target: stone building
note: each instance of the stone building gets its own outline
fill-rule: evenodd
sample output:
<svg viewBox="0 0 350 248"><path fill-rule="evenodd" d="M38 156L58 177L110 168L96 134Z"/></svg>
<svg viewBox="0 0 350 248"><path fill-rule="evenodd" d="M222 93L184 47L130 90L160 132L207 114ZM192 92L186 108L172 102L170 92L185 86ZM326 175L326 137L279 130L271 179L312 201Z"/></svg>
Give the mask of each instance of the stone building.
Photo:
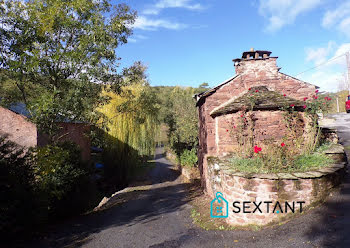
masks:
<svg viewBox="0 0 350 248"><path fill-rule="evenodd" d="M28 120L27 116L28 114L24 106L19 105L11 106L11 110L6 108L0 107L0 135L5 136L13 142L24 148L47 145L49 142L47 135L38 132L36 125ZM60 128L58 135L62 137L59 141L71 141L75 143L80 147L82 154L82 160L86 161L90 161L91 153L90 155L91 145L90 139L86 135L90 129L90 125L84 123L62 122L57 123Z"/></svg>
<svg viewBox="0 0 350 248"><path fill-rule="evenodd" d="M252 50L243 53L242 57L233 60L235 68L236 75L217 86L205 92L195 95L199 112L199 168L201 173L202 183L208 194L213 195L208 177L207 156L213 156L220 157L229 153L235 145L235 141L230 135L233 122L237 122L240 117L240 110L249 106L249 102L251 93L258 92L253 110L255 118L255 131L260 133L256 135L260 141L272 137L278 140L282 138L286 128L280 108L285 104L293 106L297 110L303 112L304 98L310 98L314 97L317 86L307 83L286 74L282 73L276 63L277 57L270 56L271 51L256 51Z"/></svg>

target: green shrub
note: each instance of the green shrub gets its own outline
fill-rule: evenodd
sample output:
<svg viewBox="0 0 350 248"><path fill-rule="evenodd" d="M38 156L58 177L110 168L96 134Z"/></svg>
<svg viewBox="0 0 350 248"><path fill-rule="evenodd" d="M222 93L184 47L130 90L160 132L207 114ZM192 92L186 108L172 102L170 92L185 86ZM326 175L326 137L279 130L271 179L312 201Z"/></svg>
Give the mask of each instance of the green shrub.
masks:
<svg viewBox="0 0 350 248"><path fill-rule="evenodd" d="M6 234L7 237L10 232L16 232L29 227L39 219L36 205L33 184L34 186L34 174L32 169L30 166L30 157L24 153L24 151L18 146L12 142L8 141L5 136L0 136L0 214L0 233Z"/></svg>
<svg viewBox="0 0 350 248"><path fill-rule="evenodd" d="M196 164L198 160L197 154L197 150L194 148L190 149L192 150L185 150L181 153L180 158L180 164L183 166L194 167Z"/></svg>
<svg viewBox="0 0 350 248"><path fill-rule="evenodd" d="M80 156L80 151L74 146L68 143L63 143L58 146L50 145L36 149L35 160L34 166L33 166L37 182L41 190L48 193L50 198L61 199L67 192L71 190L74 183L78 178L84 175L84 171L81 167Z"/></svg>
<svg viewBox="0 0 350 248"><path fill-rule="evenodd" d="M73 196L72 194L78 194L84 190L80 189L85 186L89 185L88 175L86 167L81 161L80 149L73 143L69 142L65 142L54 145L48 145L44 147L37 148L33 154L33 168L35 176L36 186L43 202L47 207L49 214L54 215L65 215L69 212L74 212L83 207L84 206L69 206L77 198L81 199L80 195ZM67 205L71 211L64 209Z"/></svg>

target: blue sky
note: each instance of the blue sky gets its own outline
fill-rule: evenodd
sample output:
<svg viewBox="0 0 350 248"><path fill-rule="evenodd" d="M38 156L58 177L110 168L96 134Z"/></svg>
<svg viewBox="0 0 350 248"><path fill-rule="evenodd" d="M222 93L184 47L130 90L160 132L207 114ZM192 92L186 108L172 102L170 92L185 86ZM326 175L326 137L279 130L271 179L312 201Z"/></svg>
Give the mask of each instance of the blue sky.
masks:
<svg viewBox="0 0 350 248"><path fill-rule="evenodd" d="M128 66L139 60L148 66L148 74L151 85L168 85L197 86L203 82L208 82L211 88L234 75L233 59L241 56L242 52L248 50L253 47L257 50L272 50L272 56L278 56L278 66L282 67L281 71L320 86L322 90L335 91L344 84L346 75L345 56L339 56L350 50L350 1L326 0L258 0L252 1L222 0L126 0L122 1L138 12L138 17L134 25L134 34L130 38L128 43L117 50L118 55L122 58L120 66ZM318 68L299 75L299 73L318 65ZM325 64L330 59L334 60Z"/></svg>

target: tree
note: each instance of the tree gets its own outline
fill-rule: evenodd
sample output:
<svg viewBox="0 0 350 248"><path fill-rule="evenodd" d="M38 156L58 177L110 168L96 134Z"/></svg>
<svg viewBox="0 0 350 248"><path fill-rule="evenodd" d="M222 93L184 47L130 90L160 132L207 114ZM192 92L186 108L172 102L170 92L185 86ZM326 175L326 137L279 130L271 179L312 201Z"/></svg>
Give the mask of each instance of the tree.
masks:
<svg viewBox="0 0 350 248"><path fill-rule="evenodd" d="M169 138L170 146L179 154L185 149L190 149L196 146L198 142L198 122L197 111L194 100L192 96L196 93L196 90L192 88L185 88L175 87L171 93L170 98L171 102L171 106L166 117L165 121L169 127Z"/></svg>
<svg viewBox="0 0 350 248"><path fill-rule="evenodd" d="M204 82L198 86L200 87L198 88L208 89L209 88L209 84L205 82Z"/></svg>
<svg viewBox="0 0 350 248"><path fill-rule="evenodd" d="M154 155L155 145L155 138L158 128L158 101L157 97L149 85L145 73L146 67L138 62L131 67L130 71L137 71L137 73L132 72L130 76L126 76L124 79L127 85L122 87L121 93L117 94L106 89L103 93L111 99L109 103L104 105L99 109L107 118L106 130L100 136L100 145L103 149L103 161L105 165L105 174L108 181L116 186L125 186L135 170L142 160L148 159L150 155ZM100 123L105 123L102 118ZM103 128L103 124L98 126Z"/></svg>
<svg viewBox="0 0 350 248"><path fill-rule="evenodd" d="M122 76L117 71L117 64L118 58L115 49L119 46L127 42L127 38L132 32L131 27L137 14L124 4L112 5L106 0L95 1L89 0L68 0L63 2L59 0L35 0L23 1L19 0L9 1L1 1L0 16L0 66L2 70L2 82L6 82L6 89L16 91L24 103L28 106L34 121L43 129L49 132L53 129L55 121L68 119L75 120L96 120L100 118L95 110L100 105L106 102L108 98L101 96L102 84L110 84L109 90L119 91L122 83Z"/></svg>

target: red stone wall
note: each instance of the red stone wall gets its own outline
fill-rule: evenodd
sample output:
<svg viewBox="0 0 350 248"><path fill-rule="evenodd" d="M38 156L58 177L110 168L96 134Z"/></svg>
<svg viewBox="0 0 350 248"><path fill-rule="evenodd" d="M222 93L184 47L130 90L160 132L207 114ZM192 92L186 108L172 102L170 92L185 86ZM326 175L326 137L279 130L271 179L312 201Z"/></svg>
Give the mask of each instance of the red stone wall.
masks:
<svg viewBox="0 0 350 248"><path fill-rule="evenodd" d="M271 139L278 144L282 142L283 138L287 135L286 125L282 111L254 111L254 135L256 144L264 148L263 141ZM228 153L233 152L236 145L237 145L236 132L239 132L238 128L239 124L242 120L241 113L235 113L231 114L219 116L215 117L216 127L216 146L215 148L218 155L225 155ZM301 128L305 128L306 124L308 121L303 118L304 115L301 112L301 121L303 122Z"/></svg>
<svg viewBox="0 0 350 248"><path fill-rule="evenodd" d="M265 77L259 77L255 79L255 81L241 81L241 77L237 77L227 84L218 89L217 91L205 98L204 108L205 110L203 114L205 121L207 135L206 140L207 149L209 154L214 155L218 155L215 144L216 137L215 136L215 122L214 118L210 116L210 112L215 108L226 102L235 96L239 95L242 91L247 90L251 87L260 85L264 85L268 87L273 90L277 91L299 100L303 100L304 97L308 97L310 98L315 94L316 86L307 84L297 80L291 78L279 73L280 80L262 81Z"/></svg>
<svg viewBox="0 0 350 248"><path fill-rule="evenodd" d="M24 116L16 113L8 109L0 107L0 135L8 135L8 139L19 145L26 148L33 147L37 145L37 129L35 125L31 122Z"/></svg>
<svg viewBox="0 0 350 248"><path fill-rule="evenodd" d="M209 159L207 168L209 177L208 181L210 196L214 197L213 192L221 192L228 203L228 218L225 219L228 224L235 225L247 225L251 224L258 225L265 225L274 222L278 222L284 219L291 218L294 214L290 211L285 212L285 201L289 204L295 203L295 214L300 214L298 201L305 201L302 205L303 211L314 204L325 199L329 194L331 189L340 184L345 174L345 163L340 164L304 173L295 173L291 174L285 173L279 173L272 175L252 175L248 178L225 171L222 165ZM267 212L266 207L261 207L262 213L258 211L254 213L243 213L242 208L243 201L255 202L256 203L267 201L272 201L271 206L279 202L284 212L280 213ZM237 213L233 212L238 210L233 208L233 204L236 200L240 202L241 212ZM247 211L254 211L254 205L250 204L251 208Z"/></svg>
<svg viewBox="0 0 350 248"><path fill-rule="evenodd" d="M236 67L236 72L239 74L229 82L212 92L207 96L199 100L199 106L200 132L199 137L200 141L199 160L199 167L201 170L202 176L206 177L204 159L205 155L212 155L216 156L227 149L223 141L222 145L222 151L217 147L216 122L214 118L210 116L210 112L215 108L219 106L252 87L257 86L266 86L270 90L276 91L296 99L301 100L305 97L311 98L315 94L316 86L303 82L285 74L279 72L279 69L276 64L276 58L271 57L266 59L248 60L241 61ZM262 126L272 125L268 128L278 127L283 134L280 122L276 122L277 115L270 115L274 119L269 119L269 114L261 117L266 120L261 122ZM224 126L220 124L221 134L219 139L225 140L224 130L226 130ZM202 182L207 181L204 178Z"/></svg>

